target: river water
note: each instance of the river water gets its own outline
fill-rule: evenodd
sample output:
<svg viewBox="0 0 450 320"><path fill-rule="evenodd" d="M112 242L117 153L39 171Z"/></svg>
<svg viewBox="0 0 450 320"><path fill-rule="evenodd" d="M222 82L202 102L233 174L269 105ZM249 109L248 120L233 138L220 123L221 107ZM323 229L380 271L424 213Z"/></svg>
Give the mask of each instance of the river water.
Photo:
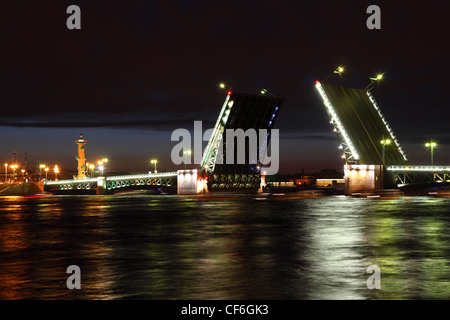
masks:
<svg viewBox="0 0 450 320"><path fill-rule="evenodd" d="M0 299L280 299L450 299L450 199L426 197L401 197L394 199L376 199L341 197L326 197L310 199L253 195L180 196L163 195L53 196L38 198L0 197ZM81 290L67 290L67 269L72 264L81 268ZM377 265L381 272L381 289L368 290L367 285L367 267Z"/></svg>

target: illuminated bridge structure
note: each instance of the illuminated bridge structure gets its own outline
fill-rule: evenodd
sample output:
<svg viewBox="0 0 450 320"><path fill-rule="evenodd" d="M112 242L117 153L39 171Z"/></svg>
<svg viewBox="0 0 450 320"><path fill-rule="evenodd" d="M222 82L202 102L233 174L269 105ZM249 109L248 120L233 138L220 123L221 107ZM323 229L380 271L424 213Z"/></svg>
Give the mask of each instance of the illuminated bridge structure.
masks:
<svg viewBox="0 0 450 320"><path fill-rule="evenodd" d="M339 147L342 151L342 157L346 164L387 165L407 165L409 162L399 142L392 129L385 118L370 91L363 89L350 88L325 84L316 81L316 88L321 96L327 112L330 117L330 121L337 136L339 143ZM393 144L384 145L380 142L390 140Z"/></svg>
<svg viewBox="0 0 450 320"><path fill-rule="evenodd" d="M386 169L392 176L396 184L400 187L421 183L423 184L436 183L450 183L450 166L388 166Z"/></svg>
<svg viewBox="0 0 450 320"><path fill-rule="evenodd" d="M213 191L229 191L250 192L257 191L261 186L261 172L263 168L262 162L271 138L271 133L279 114L279 110L284 100L269 93L258 95L253 95L233 92L229 90L209 141L204 151L201 166L207 180L208 190ZM238 148L239 143L238 138L227 134L228 130L235 132L241 130L250 135L250 130L255 133L255 148L250 147L250 139L243 141L243 148ZM227 159L227 145L234 149L233 159ZM245 152L245 159L238 160L238 152ZM263 132L263 136L259 133Z"/></svg>
<svg viewBox="0 0 450 320"><path fill-rule="evenodd" d="M346 184L346 190L348 194L366 191L371 191L393 187L402 187L420 184L444 182L450 182L450 167L436 166L417 166L411 165L393 130L382 113L370 90L351 88L326 84L316 81L315 87L322 99L323 103L330 118L330 122L337 137L345 164L344 168Z"/></svg>
<svg viewBox="0 0 450 320"><path fill-rule="evenodd" d="M45 182L45 191L64 193L65 192L76 192L83 191L87 192L91 191L100 194L111 193L115 191L131 189L152 189L164 187L167 188L176 188L177 184L177 172L162 172L164 173L116 176L78 179L51 181Z"/></svg>
<svg viewBox="0 0 450 320"><path fill-rule="evenodd" d="M194 194L211 191L228 191L255 192L261 188L261 182L262 158L270 141L271 131L277 118L283 99L274 96L267 91L258 95L238 93L228 90L225 101L223 105L209 141L203 153L202 161L197 169L181 170L170 172L117 176L112 176L54 181L47 181L44 185L44 191L59 193L87 193L106 194L129 189L176 189L178 194ZM231 140L227 141L227 129L242 129L245 133L249 128L258 133L260 129L266 129L267 133L262 137L258 135L256 141L257 147L255 161L251 163L249 153L250 148L248 141L244 140L244 147L246 155L243 163L237 161L238 153L234 152L234 162L227 159L224 149ZM233 146L237 147L238 143L233 142Z"/></svg>

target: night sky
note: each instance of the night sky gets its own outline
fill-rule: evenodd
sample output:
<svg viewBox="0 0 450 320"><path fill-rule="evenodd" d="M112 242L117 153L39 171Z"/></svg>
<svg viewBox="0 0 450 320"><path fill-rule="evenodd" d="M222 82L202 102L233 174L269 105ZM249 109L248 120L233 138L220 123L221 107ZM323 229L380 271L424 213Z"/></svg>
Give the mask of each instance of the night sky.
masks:
<svg viewBox="0 0 450 320"><path fill-rule="evenodd" d="M413 164L429 164L431 158L423 144L432 137L440 145L435 151L435 164L450 164L449 106L450 68L449 24L450 6L448 1L151 1L144 0L110 1L44 1L12 1L2 4L0 16L1 37L0 98L0 161L10 162L15 151L19 160L27 153L33 163L59 164L62 168L76 170L76 140L81 132L88 141L86 149L88 161L108 156L111 168L117 171L145 172L151 169L149 159L159 158L159 171L178 169L170 160L170 151L176 143L170 141L171 132L178 128L193 129L193 120L203 120L205 129L212 127L219 113L226 93L218 88L218 83L224 81L237 91L257 94L262 87L285 99L276 126L280 131L280 173L313 172L326 168L343 169L338 144L321 100L314 88L314 80L324 78L340 64L347 69L342 79L333 76L329 82L360 88L367 86L370 77L384 71L386 77L372 91L386 117ZM66 9L71 3L81 7L81 30L68 30ZM371 3L381 7L381 30L368 30L366 9Z"/></svg>

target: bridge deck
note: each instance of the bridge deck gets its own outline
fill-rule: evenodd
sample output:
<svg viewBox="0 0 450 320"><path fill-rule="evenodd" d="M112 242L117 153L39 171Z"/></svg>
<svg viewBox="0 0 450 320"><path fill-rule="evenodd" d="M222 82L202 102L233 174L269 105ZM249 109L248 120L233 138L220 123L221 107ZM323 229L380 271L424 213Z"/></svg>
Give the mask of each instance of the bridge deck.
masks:
<svg viewBox="0 0 450 320"><path fill-rule="evenodd" d="M383 164L383 147L380 141L388 139L392 141L391 145L386 145L384 152L384 156L386 164L391 165L406 165L408 162L406 156L392 130L380 110L372 95L367 90L322 84L318 82L316 87L324 100L327 110L330 115L339 139L344 141L349 148L353 157L352 159L363 164L372 164L379 165Z"/></svg>
<svg viewBox="0 0 450 320"><path fill-rule="evenodd" d="M173 177L177 176L177 172L163 172L165 173L149 174L126 175L120 176L114 176L104 177L108 181L117 181L137 179L149 179L160 178ZM82 183L93 183L98 181L98 178L89 178L85 179L70 179L66 180L50 181L44 183L47 185L55 185L68 184L75 183L73 184Z"/></svg>
<svg viewBox="0 0 450 320"><path fill-rule="evenodd" d="M411 185L423 184L428 185L434 183L446 183L450 182L450 166L423 166L406 165L402 166L389 166L385 169L390 172L398 187L401 187Z"/></svg>
<svg viewBox="0 0 450 320"><path fill-rule="evenodd" d="M400 166L388 166L386 169L389 171L393 171L400 172L404 171L409 172L450 172L450 166L419 166L407 165L404 165Z"/></svg>

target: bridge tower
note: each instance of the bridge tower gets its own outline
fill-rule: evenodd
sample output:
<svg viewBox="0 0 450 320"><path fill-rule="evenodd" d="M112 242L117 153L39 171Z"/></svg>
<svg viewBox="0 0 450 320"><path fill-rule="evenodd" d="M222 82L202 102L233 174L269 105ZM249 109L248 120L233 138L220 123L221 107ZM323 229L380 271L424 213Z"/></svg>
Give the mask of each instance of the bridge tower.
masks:
<svg viewBox="0 0 450 320"><path fill-rule="evenodd" d="M77 179L85 179L86 177L86 165L85 148L85 144L88 142L84 139L82 134L80 134L79 139L75 141L78 146L78 156L77 154L76 159L78 162L78 172Z"/></svg>

